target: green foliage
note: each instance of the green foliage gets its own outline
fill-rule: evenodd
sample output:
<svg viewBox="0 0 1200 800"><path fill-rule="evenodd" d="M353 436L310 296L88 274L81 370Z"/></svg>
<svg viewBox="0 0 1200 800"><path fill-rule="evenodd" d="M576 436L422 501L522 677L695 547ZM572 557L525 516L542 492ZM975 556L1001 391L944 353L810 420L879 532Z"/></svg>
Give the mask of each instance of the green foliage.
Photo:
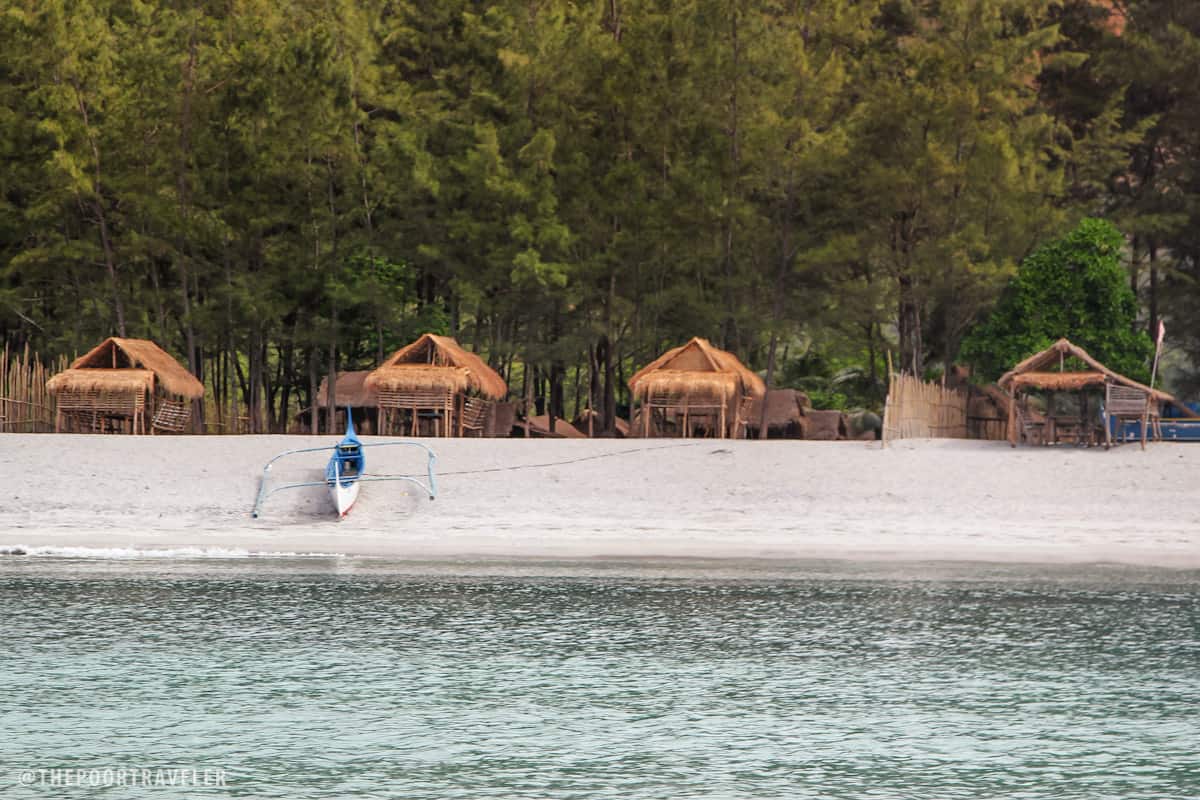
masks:
<svg viewBox="0 0 1200 800"><path fill-rule="evenodd" d="M1137 303L1120 260L1125 240L1110 222L1086 218L1069 235L1043 246L1025 259L990 318L971 333L963 347L962 358L973 365L977 375L990 381L1026 357L1046 348L1059 338L1066 337L1112 369L1142 380L1148 377L1148 359L1152 353L1152 344L1145 333L1136 329Z"/></svg>
<svg viewBox="0 0 1200 800"><path fill-rule="evenodd" d="M953 361L970 326L993 305L1019 260L1083 212L1114 216L1133 237L1133 266L1150 313L1189 320L1200 314L1197 180L1196 3L1129 0L1122 37L1087 0L970 0L908 1L626 0L616 3L335 0L314 4L20 0L0 15L0 337L52 354L77 352L116 331L157 339L187 361L222 399L236 393L278 425L321 373L371 364L425 330L449 333L543 395L570 393L567 376L581 375L580 402L615 403L629 369L693 335L706 336L779 382L803 386L824 405L878 407L877 383L888 350L910 370ZM786 361L787 343L800 340L826 356L830 369L809 371ZM592 372L612 375L603 397L586 398Z"/></svg>
<svg viewBox="0 0 1200 800"><path fill-rule="evenodd" d="M877 371L873 377L869 368L862 365L861 358L831 358L825 354L811 350L805 355L788 361L784 364L779 383L781 387L799 389L807 394L814 408L846 410L867 408L881 410L883 397L886 390L882 380L883 371Z"/></svg>

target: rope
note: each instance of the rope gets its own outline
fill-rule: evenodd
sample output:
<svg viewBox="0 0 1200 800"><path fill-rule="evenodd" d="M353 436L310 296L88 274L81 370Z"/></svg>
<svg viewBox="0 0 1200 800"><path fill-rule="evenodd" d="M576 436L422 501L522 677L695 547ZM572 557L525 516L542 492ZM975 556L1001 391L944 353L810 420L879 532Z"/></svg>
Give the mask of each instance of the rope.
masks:
<svg viewBox="0 0 1200 800"><path fill-rule="evenodd" d="M447 472L438 472L438 477L504 472L568 465L582 462L668 449L710 446L715 442L721 440L710 440L706 442L692 442L630 449L614 452L597 454L558 461L540 463ZM405 477L398 474L389 474L371 473L374 477Z"/></svg>

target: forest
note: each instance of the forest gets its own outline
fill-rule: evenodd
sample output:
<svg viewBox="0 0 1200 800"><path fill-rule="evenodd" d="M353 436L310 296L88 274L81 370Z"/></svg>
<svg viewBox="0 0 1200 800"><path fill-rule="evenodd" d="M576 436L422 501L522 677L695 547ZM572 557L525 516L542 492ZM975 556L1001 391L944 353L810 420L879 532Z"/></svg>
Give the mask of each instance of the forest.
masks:
<svg viewBox="0 0 1200 800"><path fill-rule="evenodd" d="M1186 366L1200 362L1200 3L1187 0L360 0L5 0L0 23L0 342L51 358L80 354L108 335L152 338L174 353L207 386L209 428L245 414L251 431L281 430L312 402L322 376L369 366L426 330L451 335L497 368L514 392L565 418L587 405L611 426L633 370L696 334L736 354L774 386L804 388L819 406L879 406L889 367L929 376L957 361L965 338L992 313L1021 260L1090 216L1107 220L1124 236L1123 260L1142 332L1168 320L1179 392L1200 388Z"/></svg>

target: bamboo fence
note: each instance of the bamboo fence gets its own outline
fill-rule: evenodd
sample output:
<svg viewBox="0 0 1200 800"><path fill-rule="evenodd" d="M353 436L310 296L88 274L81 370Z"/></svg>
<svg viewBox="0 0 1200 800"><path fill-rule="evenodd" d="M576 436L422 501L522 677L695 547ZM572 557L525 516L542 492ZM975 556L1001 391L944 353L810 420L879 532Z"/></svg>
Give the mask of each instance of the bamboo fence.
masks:
<svg viewBox="0 0 1200 800"><path fill-rule="evenodd" d="M893 440L921 438L968 438L967 411L968 398L965 393L934 383L922 381L914 376L894 373L890 376L888 394L885 405L882 436L884 445Z"/></svg>
<svg viewBox="0 0 1200 800"><path fill-rule="evenodd" d="M13 351L5 344L0 361L0 432L45 432L54 430L54 400L45 387L48 377L67 368L66 357L60 357L48 367L42 363L40 358L26 346L22 351Z"/></svg>

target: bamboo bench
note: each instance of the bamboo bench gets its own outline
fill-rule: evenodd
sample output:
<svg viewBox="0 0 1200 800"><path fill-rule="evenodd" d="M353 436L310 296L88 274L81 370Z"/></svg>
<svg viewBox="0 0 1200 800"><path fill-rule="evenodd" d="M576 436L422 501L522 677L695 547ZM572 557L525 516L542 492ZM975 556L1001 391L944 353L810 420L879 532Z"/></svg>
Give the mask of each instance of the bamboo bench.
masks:
<svg viewBox="0 0 1200 800"><path fill-rule="evenodd" d="M1110 383L1106 385L1105 410L1107 417L1105 428L1105 446L1107 450L1112 444L1112 425L1111 420L1116 419L1121 430L1128 421L1137 421L1141 423L1141 448L1145 449L1148 428L1151 416L1155 416L1155 422L1157 426L1157 415L1152 412L1152 396L1145 390L1135 387L1128 387Z"/></svg>

